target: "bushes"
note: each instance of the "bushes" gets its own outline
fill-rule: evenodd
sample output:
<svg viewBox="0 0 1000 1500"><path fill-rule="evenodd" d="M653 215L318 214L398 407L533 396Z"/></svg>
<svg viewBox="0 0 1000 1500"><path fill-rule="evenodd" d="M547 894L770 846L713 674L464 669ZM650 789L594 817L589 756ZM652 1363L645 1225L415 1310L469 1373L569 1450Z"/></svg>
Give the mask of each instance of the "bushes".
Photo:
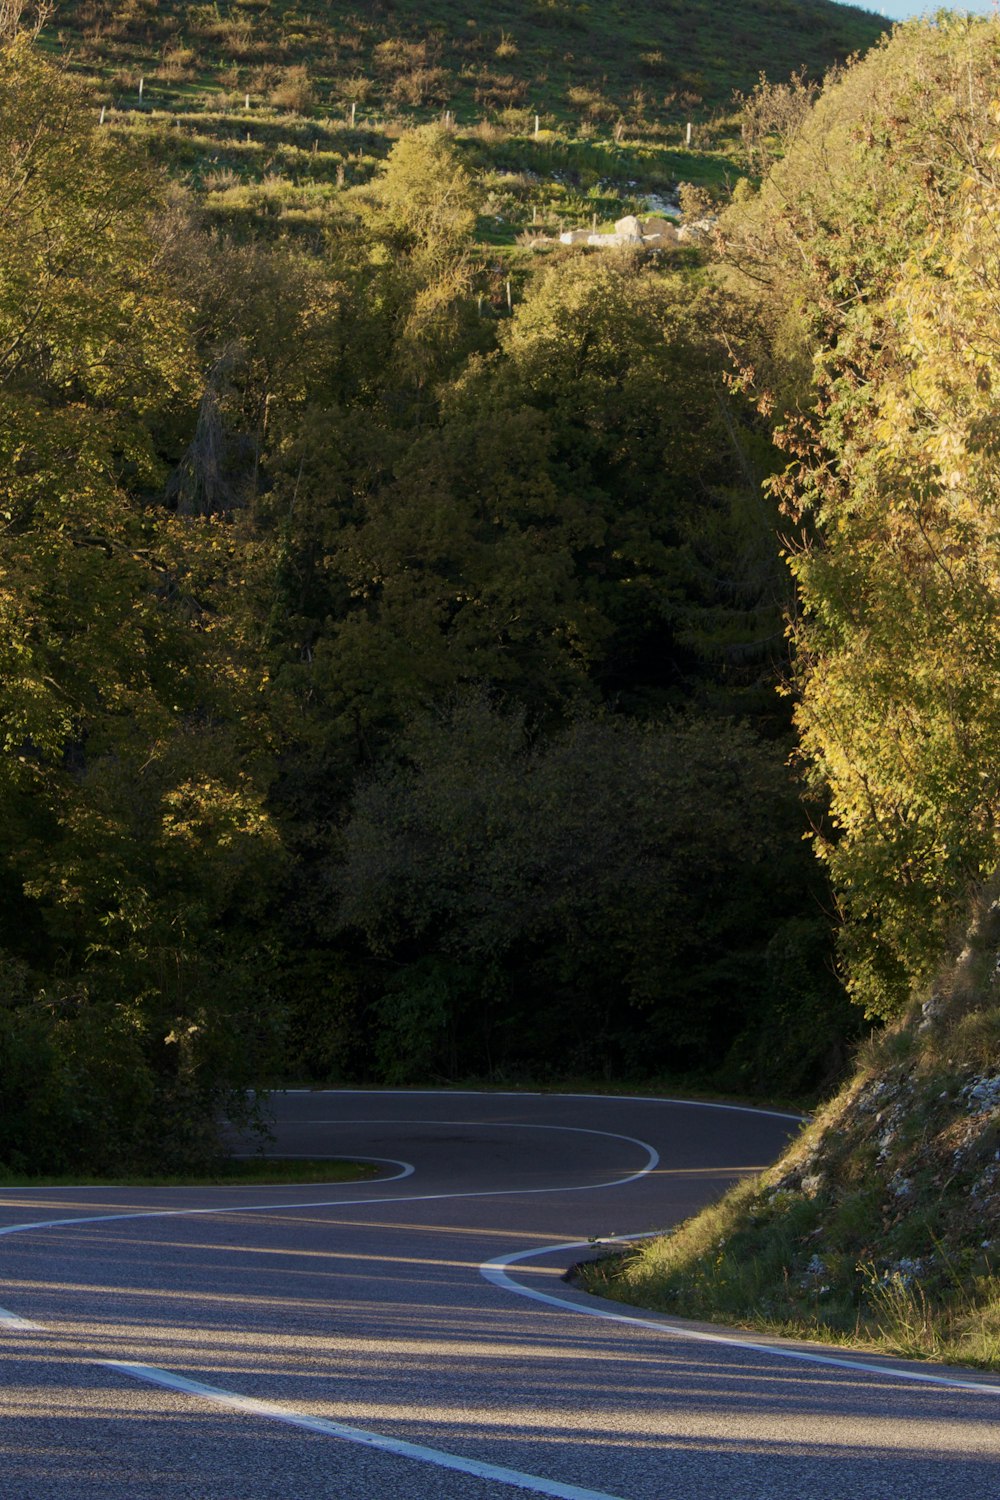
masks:
<svg viewBox="0 0 1000 1500"><path fill-rule="evenodd" d="M737 726L697 721L641 726L609 718L580 717L555 736L534 742L520 713L504 713L476 694L460 697L449 713L416 720L396 759L357 791L343 838L343 858L329 873L340 900L334 925L363 934L369 952L386 967L378 1007L381 1067L392 1081L532 1064L591 1071L719 1064L738 1031L758 1013L770 984L776 1003L795 1005L779 966L766 963L765 951L798 878L794 797L777 754Z"/></svg>

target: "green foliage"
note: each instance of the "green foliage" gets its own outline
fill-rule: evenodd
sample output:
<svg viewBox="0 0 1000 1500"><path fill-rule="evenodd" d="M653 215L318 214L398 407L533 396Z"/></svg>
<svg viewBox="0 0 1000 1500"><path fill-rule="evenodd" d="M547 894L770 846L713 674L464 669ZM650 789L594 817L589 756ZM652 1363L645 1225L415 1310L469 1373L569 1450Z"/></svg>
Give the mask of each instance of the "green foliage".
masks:
<svg viewBox="0 0 1000 1500"><path fill-rule="evenodd" d="M897 1012L914 980L933 972L970 885L997 865L997 785L991 770L997 731L994 415L989 393L995 382L996 283L992 227L998 186L995 173L996 23L950 18L908 27L827 89L755 199L733 207L728 228L731 258L753 285L770 338L772 382L780 398L811 371L813 414L785 422L784 440L793 461L776 487L788 516L789 558L802 602L794 630L802 698L797 714L804 752L832 793L832 832L820 840L848 920L845 938L852 988L872 1014Z"/></svg>
<svg viewBox="0 0 1000 1500"><path fill-rule="evenodd" d="M178 517L150 503L191 412L197 374L185 305L168 284L148 217L159 190L147 171L101 137L81 109L81 91L19 39L0 53L0 192L6 204L0 227L0 569L4 669L0 683L0 782L5 800L0 840L0 880L7 895L0 936L24 980L4 1014L4 1088L10 1091L0 1133L0 1155L22 1156L30 1141L37 1166L140 1162L146 1156L202 1156L214 1140L217 1104L255 1065L270 1023L232 1030L253 949L239 925L261 910L281 849L262 801L259 756L251 751L253 682L242 652L239 611L221 616L238 550L214 520Z"/></svg>
<svg viewBox="0 0 1000 1500"><path fill-rule="evenodd" d="M449 713L417 718L390 762L356 792L331 880L340 894L335 925L359 931L388 976L380 1006L382 1068L392 1081L544 1063L583 1070L637 1065L674 1067L720 1060L740 1027L760 1004L766 982L765 935L805 872L794 856L795 799L778 755L743 729L720 721L638 726L622 719L585 716L541 740L528 735L524 712L504 713L474 694L460 698Z"/></svg>
<svg viewBox="0 0 1000 1500"><path fill-rule="evenodd" d="M811 986L803 1021L791 997L823 950L786 759L787 721L773 693L788 586L774 551L774 509L759 487L775 461L766 426L726 383L720 325L751 339L744 311L695 261L555 253L518 267L476 247L484 222L545 207L551 219L639 207L607 173L668 185L685 156L663 138L577 142L521 119L460 135L448 123L382 132L261 109L265 94L312 109L326 85L285 27L280 75L261 59L249 117L241 97L167 119L138 111L110 131L79 87L21 40L1 56L0 273L0 550L3 947L10 985L2 1019L0 1160L52 1169L205 1159L221 1109L240 1111L243 1086L290 1073L412 1081L473 1071L724 1067L740 1086L770 1087L775 1059L804 1086L827 1066L842 1019L820 1024L824 984ZM438 89L442 65L432 43L371 28L379 79L395 98ZM251 17L197 11L191 29L230 50L229 90L241 84L262 32L293 18L279 5ZM194 85L198 48L173 42L156 84ZM194 172L196 189L166 188L141 146ZM149 13L112 16L129 48L140 48ZM751 1018L763 1009L770 1042L754 1047ZM294 17L315 40L327 21Z"/></svg>

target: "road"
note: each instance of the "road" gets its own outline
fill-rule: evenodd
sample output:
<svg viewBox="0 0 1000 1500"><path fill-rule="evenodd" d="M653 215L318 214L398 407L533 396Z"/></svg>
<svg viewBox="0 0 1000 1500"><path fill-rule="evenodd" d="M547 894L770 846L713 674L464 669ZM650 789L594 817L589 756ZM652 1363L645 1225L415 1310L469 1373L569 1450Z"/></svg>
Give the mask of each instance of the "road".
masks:
<svg viewBox="0 0 1000 1500"><path fill-rule="evenodd" d="M567 1288L559 1273L587 1253L589 1237L640 1233L678 1221L743 1173L774 1158L796 1122L778 1114L654 1100L501 1094L342 1091L289 1093L277 1099L277 1151L378 1158L380 1181L262 1189L0 1189L0 1500L507 1500L525 1494L588 1500L973 1500L1000 1496L1000 1383L988 1377L726 1334L616 1307Z"/></svg>

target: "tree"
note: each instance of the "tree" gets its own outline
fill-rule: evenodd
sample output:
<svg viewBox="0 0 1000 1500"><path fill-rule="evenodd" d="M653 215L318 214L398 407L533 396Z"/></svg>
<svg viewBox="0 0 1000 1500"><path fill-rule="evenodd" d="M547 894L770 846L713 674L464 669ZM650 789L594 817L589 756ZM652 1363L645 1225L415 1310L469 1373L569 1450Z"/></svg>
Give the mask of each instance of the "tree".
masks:
<svg viewBox="0 0 1000 1500"><path fill-rule="evenodd" d="M548 737L530 735L524 711L494 705L482 693L465 693L445 709L416 717L391 757L359 786L327 876L335 896L333 929L362 934L371 959L379 1059L390 1081L532 1067L593 1071L717 1066L763 1000L770 976L765 949L799 896L804 867L793 831L800 815L780 754L743 727L719 720L648 724L586 713Z"/></svg>
<svg viewBox="0 0 1000 1500"><path fill-rule="evenodd" d="M777 485L790 523L789 556L801 608L793 625L801 700L797 712L804 753L830 790L832 830L818 841L846 914L845 941L852 990L873 1014L892 1015L937 964L970 887L997 865L998 783L991 769L998 723L995 421L990 393L996 381L997 275L994 245L998 182L995 170L996 23L942 17L905 29L827 89L755 201L733 210L729 239L744 276L756 275L774 351L794 349L794 368L812 357L811 414L786 418L784 440L793 461ZM796 309L797 329L776 312L778 294Z"/></svg>
<svg viewBox="0 0 1000 1500"><path fill-rule="evenodd" d="M246 1079L258 1034L237 978L248 931L281 853L263 802L262 753L256 748L255 689L237 609L227 608L241 549L218 522L173 515L159 500L170 452L193 415L196 371L186 308L164 276L149 218L160 188L146 168L104 138L81 88L45 64L23 36L0 52L0 605L3 674L0 680L0 878L5 896L0 942L8 951L5 974L17 976L2 1023L9 1119L36 1144L35 1165L118 1165L212 1149L219 1099ZM38 1069L22 1066L39 1038ZM22 1148L0 1133L0 1154Z"/></svg>

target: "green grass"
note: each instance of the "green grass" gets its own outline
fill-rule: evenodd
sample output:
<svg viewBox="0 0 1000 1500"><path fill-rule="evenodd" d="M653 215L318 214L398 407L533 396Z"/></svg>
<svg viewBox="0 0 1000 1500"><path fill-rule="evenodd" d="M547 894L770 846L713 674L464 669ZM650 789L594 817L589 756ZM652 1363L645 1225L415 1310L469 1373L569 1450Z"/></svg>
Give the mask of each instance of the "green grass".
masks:
<svg viewBox="0 0 1000 1500"><path fill-rule="evenodd" d="M209 4L175 0L63 0L45 40L71 53L76 65L99 73L119 99L135 95L142 76L145 96L175 103L199 91L250 92L258 104L276 96L297 109L348 112L352 101L362 113L434 112L446 108L463 121L515 111L537 112L562 124L601 126L622 118L654 128L728 107L735 89L751 89L762 69L777 80L804 66L814 75L875 41L886 25L870 12L821 0L613 0L600 6L588 0L498 0L485 18L462 0L398 0L390 7L359 7L346 0L238 0Z"/></svg>
<svg viewBox="0 0 1000 1500"><path fill-rule="evenodd" d="M236 233L317 231L338 217L340 192L369 180L404 127L449 113L459 153L477 176L521 174L529 179L503 208L485 209L482 242L505 250L533 228L576 227L642 209L645 196L689 181L723 195L741 174L733 92L751 90L763 68L777 80L804 66L812 75L878 39L885 25L870 13L822 0L628 0L601 6L582 0L501 0L485 21L460 0L400 0L386 9L322 0L297 5L285 0L235 0L203 5L182 0L65 0L40 43L92 81L109 128L142 142L156 160L195 191L212 221ZM687 122L694 124L694 149L684 148Z"/></svg>
<svg viewBox="0 0 1000 1500"><path fill-rule="evenodd" d="M61 1174L57 1176L38 1176L0 1171L0 1189L16 1187L113 1187L285 1185L299 1183L337 1183L367 1180L377 1176L377 1168L371 1164L341 1160L253 1157L247 1158L230 1158L203 1172L183 1174L101 1176L73 1174Z"/></svg>
<svg viewBox="0 0 1000 1500"><path fill-rule="evenodd" d="M943 970L898 1025L864 1043L853 1079L806 1127L774 1169L736 1186L723 1199L669 1234L635 1244L587 1268L583 1278L591 1292L674 1315L917 1358L1000 1370L1000 1090L996 1089L1000 1010L996 979L1000 934L1000 906L993 886L987 888L957 961Z"/></svg>

